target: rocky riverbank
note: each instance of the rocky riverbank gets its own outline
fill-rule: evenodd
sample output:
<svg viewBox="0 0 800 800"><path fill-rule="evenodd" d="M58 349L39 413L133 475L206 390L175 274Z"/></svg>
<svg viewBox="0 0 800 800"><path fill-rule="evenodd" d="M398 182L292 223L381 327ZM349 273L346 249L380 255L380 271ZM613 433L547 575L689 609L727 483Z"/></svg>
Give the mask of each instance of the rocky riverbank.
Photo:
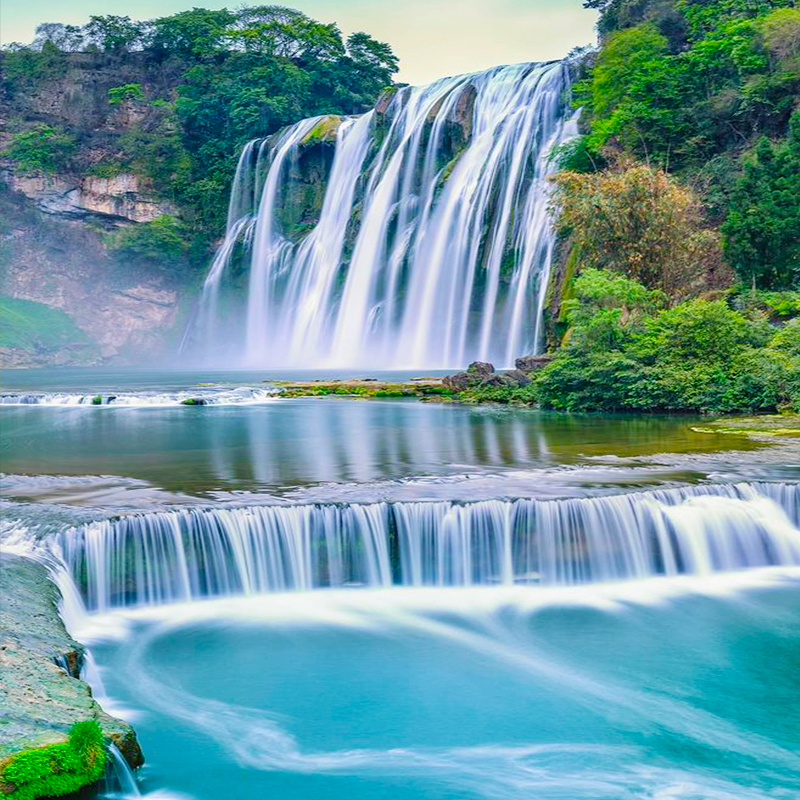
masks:
<svg viewBox="0 0 800 800"><path fill-rule="evenodd" d="M0 647L0 795L14 799L41 796L32 787L51 779L58 770L57 759L38 759L30 757L56 745L71 746L70 732L74 731L76 723L94 722L98 725L105 740L114 742L132 768L141 765L143 758L135 733L130 725L105 713L93 697L90 687L79 676L85 649L68 634L58 613L59 592L43 566L33 560L3 552L0 556L0 628L3 632ZM26 769L26 782L11 777L22 771L13 769L21 761L42 765L43 775L31 775ZM87 765L85 772L72 775L74 788L93 783L98 773Z"/></svg>

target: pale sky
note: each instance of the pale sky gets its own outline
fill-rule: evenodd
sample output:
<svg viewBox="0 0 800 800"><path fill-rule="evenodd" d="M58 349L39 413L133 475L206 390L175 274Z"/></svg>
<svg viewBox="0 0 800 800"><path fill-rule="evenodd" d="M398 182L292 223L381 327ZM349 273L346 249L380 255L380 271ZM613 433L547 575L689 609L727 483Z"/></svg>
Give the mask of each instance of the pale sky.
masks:
<svg viewBox="0 0 800 800"><path fill-rule="evenodd" d="M395 79L415 84L427 83L439 77L484 69L494 65L561 58L574 46L587 44L595 40L596 12L583 9L581 0L281 0L278 4L293 7L323 22L336 22L345 34L363 30L375 38L389 43L400 60L400 71ZM43 22L86 23L90 15L116 14L142 19L164 16L196 6L205 8L238 7L242 1L220 2L213 0L0 0L0 40L4 43L15 41L28 42L33 38L35 26ZM247 5L262 4L254 0Z"/></svg>

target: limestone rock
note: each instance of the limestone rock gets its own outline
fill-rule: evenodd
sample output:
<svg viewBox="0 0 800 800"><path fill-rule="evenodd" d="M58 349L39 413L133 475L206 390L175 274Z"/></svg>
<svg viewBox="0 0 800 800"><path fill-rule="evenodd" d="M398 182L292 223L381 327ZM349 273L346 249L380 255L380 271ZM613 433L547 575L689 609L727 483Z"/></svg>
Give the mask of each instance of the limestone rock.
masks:
<svg viewBox="0 0 800 800"><path fill-rule="evenodd" d="M141 185L137 176L132 174L121 174L108 178L88 175L80 178L63 175L20 176L6 170L2 176L12 190L19 192L34 202L41 211L58 216L78 218L98 216L120 221L149 222L164 214L174 215L177 211L171 204L148 195Z"/></svg>
<svg viewBox="0 0 800 800"><path fill-rule="evenodd" d="M479 375L486 376L495 372L494 366L487 362L479 362L477 361L470 364L467 369L467 373L474 375Z"/></svg>
<svg viewBox="0 0 800 800"><path fill-rule="evenodd" d="M106 736L113 740L133 768L139 766L144 760L135 735L130 725L105 713L92 696L90 687L77 677L84 657L84 648L69 636L57 611L59 593L42 565L30 559L4 552L0 556L0 699L0 760L28 748L67 741L70 726L79 721L96 719Z"/></svg>

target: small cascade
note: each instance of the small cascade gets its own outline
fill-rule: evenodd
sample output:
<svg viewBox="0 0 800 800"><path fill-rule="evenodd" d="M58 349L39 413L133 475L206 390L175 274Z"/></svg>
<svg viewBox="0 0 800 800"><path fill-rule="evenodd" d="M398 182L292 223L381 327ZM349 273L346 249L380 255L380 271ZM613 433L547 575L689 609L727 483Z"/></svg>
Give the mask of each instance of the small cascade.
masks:
<svg viewBox="0 0 800 800"><path fill-rule="evenodd" d="M125 800L142 797L136 779L127 762L113 742L108 745L109 762L105 779L105 786L104 797Z"/></svg>
<svg viewBox="0 0 800 800"><path fill-rule="evenodd" d="M275 506L180 510L132 516L72 528L58 535L56 549L89 610L179 602L205 597L359 585L443 586L513 584L566 585L683 574L699 575L773 565L800 565L800 486L789 484L742 484L702 486L587 499L486 501L466 504L435 502Z"/></svg>
<svg viewBox="0 0 800 800"><path fill-rule="evenodd" d="M226 361L253 367L454 367L478 358L509 366L515 356L541 348L541 318L554 241L549 215L547 185L553 147L577 134L577 120L567 114L570 81L567 63L512 65L444 79L423 87L405 87L384 95L373 111L356 118L316 117L300 121L272 138L249 143L242 152L231 193L226 234L210 268L198 307L184 336L181 350L207 362ZM333 140L329 169L307 154ZM245 251L246 289L233 266L233 253ZM236 310L236 288L246 291L246 303ZM308 157L314 165L310 175L303 175L302 162ZM300 216L287 222L287 214L299 209ZM234 288L223 302L225 282ZM317 186L322 200L311 200Z"/></svg>
<svg viewBox="0 0 800 800"><path fill-rule="evenodd" d="M269 388L245 387L236 388L222 387L198 387L196 391L156 392L149 391L91 394L73 392L11 393L0 395L0 405L15 406L76 407L165 407L185 405L255 405L269 402L275 398L277 390Z"/></svg>

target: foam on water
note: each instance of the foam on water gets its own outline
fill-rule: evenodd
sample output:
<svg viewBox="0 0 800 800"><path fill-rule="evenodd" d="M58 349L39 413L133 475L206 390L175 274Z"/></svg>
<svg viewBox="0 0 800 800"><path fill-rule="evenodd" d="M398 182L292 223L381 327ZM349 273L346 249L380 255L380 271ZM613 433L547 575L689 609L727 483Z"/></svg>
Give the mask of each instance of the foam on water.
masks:
<svg viewBox="0 0 800 800"><path fill-rule="evenodd" d="M240 387L235 389L202 387L195 390L188 390L176 392L162 392L150 391L95 394L38 392L5 394L0 395L0 404L12 406L37 406L56 407L129 408L164 407L186 405L213 405L217 406L263 404L275 400L276 390L267 388Z"/></svg>

